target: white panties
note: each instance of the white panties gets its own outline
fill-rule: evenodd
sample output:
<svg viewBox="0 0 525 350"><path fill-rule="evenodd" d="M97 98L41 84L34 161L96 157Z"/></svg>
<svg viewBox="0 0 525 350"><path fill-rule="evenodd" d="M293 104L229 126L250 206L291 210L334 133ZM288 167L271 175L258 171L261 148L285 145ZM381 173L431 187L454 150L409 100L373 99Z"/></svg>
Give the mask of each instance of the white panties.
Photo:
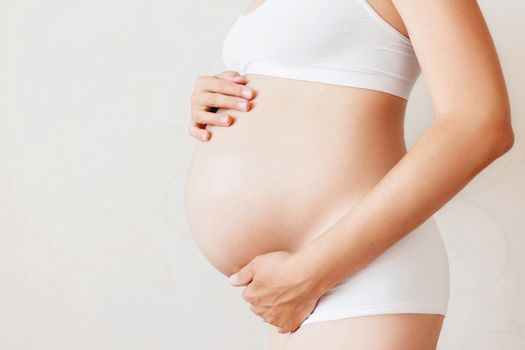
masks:
<svg viewBox="0 0 525 350"><path fill-rule="evenodd" d="M390 247L382 254L362 269L331 289L320 298L316 307L313 311L303 322L301 326L311 323L368 315L399 313L424 313L445 315L448 307L449 295L449 265L444 243L434 217L430 217L428 220Z"/></svg>

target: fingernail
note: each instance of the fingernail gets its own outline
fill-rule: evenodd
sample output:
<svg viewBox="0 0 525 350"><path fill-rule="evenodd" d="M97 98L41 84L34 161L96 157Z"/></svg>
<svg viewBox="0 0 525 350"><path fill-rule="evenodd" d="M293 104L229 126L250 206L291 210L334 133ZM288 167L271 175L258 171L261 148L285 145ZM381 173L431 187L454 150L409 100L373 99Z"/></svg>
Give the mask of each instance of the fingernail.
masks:
<svg viewBox="0 0 525 350"><path fill-rule="evenodd" d="M241 109L246 110L247 110L247 102L245 101L241 101L243 102L239 102L238 105Z"/></svg>
<svg viewBox="0 0 525 350"><path fill-rule="evenodd" d="M248 99L250 98L252 94L251 89L244 87L242 90L242 96Z"/></svg>
<svg viewBox="0 0 525 350"><path fill-rule="evenodd" d="M202 131L200 132L201 136L201 139L206 140L207 138L207 133L206 131Z"/></svg>
<svg viewBox="0 0 525 350"><path fill-rule="evenodd" d="M236 273L232 275L231 275L229 279L230 283L235 284L238 282L238 277Z"/></svg>
<svg viewBox="0 0 525 350"><path fill-rule="evenodd" d="M220 118L221 123L226 124L228 123L228 118L229 120L228 116L224 116Z"/></svg>

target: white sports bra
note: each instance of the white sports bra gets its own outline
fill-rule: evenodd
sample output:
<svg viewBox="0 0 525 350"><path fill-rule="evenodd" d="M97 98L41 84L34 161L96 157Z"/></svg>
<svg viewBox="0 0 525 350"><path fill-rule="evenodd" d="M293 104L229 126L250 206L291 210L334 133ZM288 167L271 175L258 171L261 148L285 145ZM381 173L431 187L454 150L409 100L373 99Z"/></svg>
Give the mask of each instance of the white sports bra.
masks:
<svg viewBox="0 0 525 350"><path fill-rule="evenodd" d="M410 40L387 22L364 0L266 0L249 14L239 16L227 34L222 47L222 55L226 69L237 71L242 75L251 73L292 79L312 81L377 90L389 93L408 100L411 90L421 71Z"/></svg>

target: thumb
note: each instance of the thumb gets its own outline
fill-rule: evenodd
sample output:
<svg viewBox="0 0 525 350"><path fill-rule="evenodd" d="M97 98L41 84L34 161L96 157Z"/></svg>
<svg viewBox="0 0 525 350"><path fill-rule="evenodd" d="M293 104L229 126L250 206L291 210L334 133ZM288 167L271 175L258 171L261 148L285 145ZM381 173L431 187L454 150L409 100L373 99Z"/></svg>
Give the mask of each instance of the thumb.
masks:
<svg viewBox="0 0 525 350"><path fill-rule="evenodd" d="M254 276L254 271L253 267L251 263L249 263L242 268L236 273L230 276L229 280L232 285L237 286L241 286L249 284L252 280Z"/></svg>

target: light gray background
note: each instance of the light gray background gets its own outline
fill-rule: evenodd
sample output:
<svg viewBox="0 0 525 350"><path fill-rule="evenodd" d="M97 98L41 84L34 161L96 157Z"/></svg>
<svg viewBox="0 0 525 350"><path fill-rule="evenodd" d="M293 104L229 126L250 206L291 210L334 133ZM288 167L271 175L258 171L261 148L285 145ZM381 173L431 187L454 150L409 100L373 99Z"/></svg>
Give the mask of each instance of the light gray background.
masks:
<svg viewBox="0 0 525 350"><path fill-rule="evenodd" d="M0 4L0 344L1 350L265 349L266 325L253 315L241 297L241 289L235 288L203 258L190 238L182 204L182 182L193 148L197 141L188 136L189 98L195 77L202 74L215 74L224 70L220 51L225 33L250 0L237 1L185 0L47 0L3 0ZM451 302L439 348L452 350L525 349L525 308L524 199L525 157L523 139L525 36L525 2L516 0L480 1L499 50L512 101L513 122L517 138L514 148L482 173L436 215L450 256L452 289ZM407 144L411 146L435 118L424 79L419 79L412 94L407 116Z"/></svg>

